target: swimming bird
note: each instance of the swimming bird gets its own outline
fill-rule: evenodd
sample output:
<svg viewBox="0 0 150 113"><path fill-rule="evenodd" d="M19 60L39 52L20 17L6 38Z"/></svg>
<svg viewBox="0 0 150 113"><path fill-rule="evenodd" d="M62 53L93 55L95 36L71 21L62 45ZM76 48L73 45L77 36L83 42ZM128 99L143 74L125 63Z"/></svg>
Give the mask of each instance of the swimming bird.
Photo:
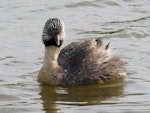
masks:
<svg viewBox="0 0 150 113"><path fill-rule="evenodd" d="M100 38L73 42L61 49L61 44L62 46L65 37L64 26L64 25L63 21L57 18L52 18L47 20L44 27L43 32L42 39L45 46L45 53L43 65L39 72L38 79L38 81L44 84L55 85L67 86L80 85L85 85L99 83L103 83L107 81L123 78L127 75L126 74L124 70L124 62L120 60L118 56L111 52L109 47L109 43L105 46Z"/></svg>

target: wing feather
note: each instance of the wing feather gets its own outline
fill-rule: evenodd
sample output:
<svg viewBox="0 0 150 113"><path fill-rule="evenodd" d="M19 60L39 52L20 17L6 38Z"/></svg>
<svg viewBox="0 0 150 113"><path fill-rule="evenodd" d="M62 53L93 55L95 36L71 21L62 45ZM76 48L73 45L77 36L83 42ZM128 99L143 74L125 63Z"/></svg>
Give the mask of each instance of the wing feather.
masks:
<svg viewBox="0 0 150 113"><path fill-rule="evenodd" d="M60 53L58 60L59 65L60 65L65 72L63 79L64 86L65 85L85 84L90 84L94 83L99 82L103 83L105 81L114 79L122 77L123 73L123 64L124 64L120 59L120 58L109 52L108 53L109 46L109 42L103 49L102 45L102 41L99 39L95 40L91 40L76 42L74 42L63 48Z"/></svg>

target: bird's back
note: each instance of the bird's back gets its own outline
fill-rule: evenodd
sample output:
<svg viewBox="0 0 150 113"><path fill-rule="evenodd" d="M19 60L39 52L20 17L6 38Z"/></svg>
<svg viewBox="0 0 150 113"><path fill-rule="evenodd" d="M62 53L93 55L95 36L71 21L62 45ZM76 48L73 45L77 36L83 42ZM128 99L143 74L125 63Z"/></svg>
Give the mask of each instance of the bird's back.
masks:
<svg viewBox="0 0 150 113"><path fill-rule="evenodd" d="M58 59L58 64L60 65L64 72L62 80L62 84L65 85L74 85L89 84L98 83L98 82L102 83L105 81L106 81L118 78L122 78L125 74L123 70L123 63L118 57L113 54L110 53L108 49L109 49L108 45L105 47L102 46L102 41L99 39L95 40L95 39L91 40L88 40L84 41L74 42L63 48L60 53Z"/></svg>

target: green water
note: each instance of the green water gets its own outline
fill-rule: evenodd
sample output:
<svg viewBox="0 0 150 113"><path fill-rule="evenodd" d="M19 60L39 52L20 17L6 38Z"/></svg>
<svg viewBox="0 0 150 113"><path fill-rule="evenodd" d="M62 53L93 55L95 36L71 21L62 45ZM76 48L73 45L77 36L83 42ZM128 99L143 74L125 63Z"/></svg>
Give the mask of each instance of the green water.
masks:
<svg viewBox="0 0 150 113"><path fill-rule="evenodd" d="M150 0L78 0L74 1L70 0L59 0L51 1L53 0L46 1L38 0L26 1L19 0L7 1L1 0L0 7L0 51L0 113L149 113L150 111L150 60ZM112 41L110 45L114 52L120 56L127 64L125 65L128 75L124 81L116 81L109 83L84 86L70 87L53 87L40 85L37 81L38 72L42 65L44 52L44 47L41 41L41 37L44 24L48 18L52 18L53 17L57 17L62 19L65 24L66 38L63 47L73 41L101 37L105 43Z"/></svg>

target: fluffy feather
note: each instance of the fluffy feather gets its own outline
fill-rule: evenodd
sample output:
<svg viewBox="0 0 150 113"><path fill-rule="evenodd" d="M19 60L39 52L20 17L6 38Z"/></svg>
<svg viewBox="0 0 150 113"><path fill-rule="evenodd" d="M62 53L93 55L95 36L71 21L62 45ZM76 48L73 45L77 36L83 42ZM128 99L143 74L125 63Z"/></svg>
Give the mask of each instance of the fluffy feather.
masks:
<svg viewBox="0 0 150 113"><path fill-rule="evenodd" d="M63 23L60 19L54 18L53 19L49 19L46 23L43 32L43 42L45 46L45 52L44 63L39 73L38 77L38 81L45 84L56 85L81 85L99 83L103 83L103 82L115 79L122 78L127 74L124 72L123 61L121 61L119 57L112 53L109 48L110 42L105 46L103 44L101 39L84 40L84 41L73 42L62 49L60 47L64 39L64 27Z"/></svg>

